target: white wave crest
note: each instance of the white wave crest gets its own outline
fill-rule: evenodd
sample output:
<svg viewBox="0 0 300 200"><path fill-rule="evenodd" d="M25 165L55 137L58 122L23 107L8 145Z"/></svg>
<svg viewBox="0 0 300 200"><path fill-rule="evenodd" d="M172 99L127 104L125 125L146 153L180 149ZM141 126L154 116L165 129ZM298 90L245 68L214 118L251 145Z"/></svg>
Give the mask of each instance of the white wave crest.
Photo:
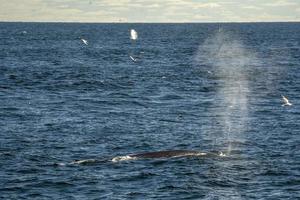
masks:
<svg viewBox="0 0 300 200"><path fill-rule="evenodd" d="M79 164L92 163L97 161L94 159L86 159L84 160L77 160L70 163L73 164Z"/></svg>
<svg viewBox="0 0 300 200"><path fill-rule="evenodd" d="M129 160L133 160L138 159L136 157L132 157L132 156L127 155L125 156L119 156L112 158L112 160L110 161L114 162L125 161Z"/></svg>

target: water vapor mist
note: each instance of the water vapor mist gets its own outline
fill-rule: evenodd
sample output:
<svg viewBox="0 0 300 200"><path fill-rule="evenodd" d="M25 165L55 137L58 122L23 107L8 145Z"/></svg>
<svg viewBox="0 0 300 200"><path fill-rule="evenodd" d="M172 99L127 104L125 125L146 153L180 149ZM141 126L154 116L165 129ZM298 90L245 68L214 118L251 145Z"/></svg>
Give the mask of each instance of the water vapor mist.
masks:
<svg viewBox="0 0 300 200"><path fill-rule="evenodd" d="M249 93L249 89L247 77L247 68L251 61L255 59L255 55L244 47L241 41L239 40L231 34L222 30L216 32L213 36L205 40L205 41L199 48L196 56L196 60L199 65L212 73L211 78L217 81L217 92L213 98L213 102L211 107L213 115L211 121L211 131L214 134L210 135L211 139L215 141L216 145L223 147L227 146L227 154L230 154L233 142L243 142L243 134L247 127L248 113L248 99L247 94Z"/></svg>

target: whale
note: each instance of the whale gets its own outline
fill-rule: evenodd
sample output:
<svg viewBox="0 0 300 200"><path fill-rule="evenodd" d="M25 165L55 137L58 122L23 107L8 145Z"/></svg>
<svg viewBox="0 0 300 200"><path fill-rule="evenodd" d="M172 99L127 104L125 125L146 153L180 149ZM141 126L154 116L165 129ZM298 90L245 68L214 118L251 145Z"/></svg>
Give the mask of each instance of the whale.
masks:
<svg viewBox="0 0 300 200"><path fill-rule="evenodd" d="M159 151L147 152L137 153L119 156L109 158L97 159L91 159L75 160L67 164L63 163L56 163L53 165L58 166L64 166L69 164L74 165L74 164L85 165L96 163L110 162L114 162L127 161L141 159L166 159L170 158L191 157L222 157L227 156L227 155L220 151L216 151L204 152L193 150L162 150L164 151Z"/></svg>
<svg viewBox="0 0 300 200"><path fill-rule="evenodd" d="M164 151L150 152L134 154L130 155L130 156L138 158L163 158L176 157L189 156L206 155L206 153L201 152L197 151L185 150L168 150Z"/></svg>
<svg viewBox="0 0 300 200"><path fill-rule="evenodd" d="M225 156L225 154L221 152L203 152L192 150L167 150L163 151L147 152L143 153L131 154L123 156L117 156L111 159L113 160L110 161L115 162L127 160L146 159L168 158L188 157L192 157L209 156Z"/></svg>

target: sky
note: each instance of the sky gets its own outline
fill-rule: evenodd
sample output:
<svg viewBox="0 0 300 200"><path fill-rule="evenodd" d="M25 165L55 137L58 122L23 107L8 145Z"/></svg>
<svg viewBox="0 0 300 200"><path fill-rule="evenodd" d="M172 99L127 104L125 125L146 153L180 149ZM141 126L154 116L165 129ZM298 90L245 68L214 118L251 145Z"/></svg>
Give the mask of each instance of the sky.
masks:
<svg viewBox="0 0 300 200"><path fill-rule="evenodd" d="M300 21L300 0L0 0L0 21L48 22L129 22L127 23L136 22L203 22L265 22L288 21Z"/></svg>

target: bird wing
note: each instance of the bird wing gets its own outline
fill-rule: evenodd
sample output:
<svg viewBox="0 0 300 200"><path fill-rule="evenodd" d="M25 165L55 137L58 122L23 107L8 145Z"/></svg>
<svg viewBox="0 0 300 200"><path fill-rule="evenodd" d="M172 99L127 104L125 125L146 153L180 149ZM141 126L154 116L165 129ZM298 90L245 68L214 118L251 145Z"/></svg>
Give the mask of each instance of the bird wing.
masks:
<svg viewBox="0 0 300 200"><path fill-rule="evenodd" d="M289 100L284 96L282 96L284 103L288 104L289 102Z"/></svg>
<svg viewBox="0 0 300 200"><path fill-rule="evenodd" d="M129 57L135 62L136 62L136 59L134 58L130 55Z"/></svg>
<svg viewBox="0 0 300 200"><path fill-rule="evenodd" d="M88 44L87 40L83 39L81 39L83 43L87 45Z"/></svg>

